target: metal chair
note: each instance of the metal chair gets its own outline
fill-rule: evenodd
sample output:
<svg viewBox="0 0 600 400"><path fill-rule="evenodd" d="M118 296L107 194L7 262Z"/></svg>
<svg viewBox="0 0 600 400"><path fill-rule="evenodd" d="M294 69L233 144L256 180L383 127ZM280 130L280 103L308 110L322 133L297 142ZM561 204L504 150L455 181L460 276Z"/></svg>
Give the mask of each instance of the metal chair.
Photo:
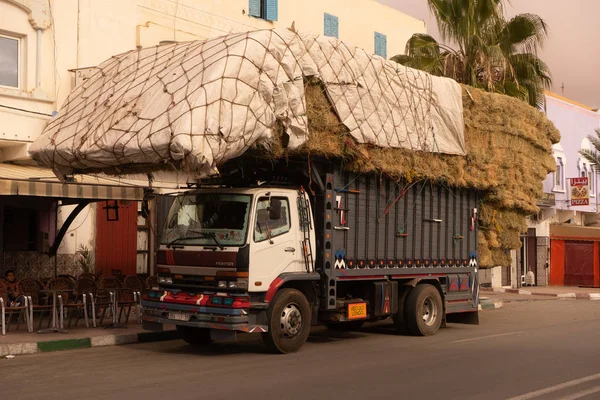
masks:
<svg viewBox="0 0 600 400"><path fill-rule="evenodd" d="M44 298L43 302L40 296L40 290L44 289L44 285L39 281L27 278L19 281L18 285L19 293L26 297L28 300L31 325L33 326L34 322L34 315L36 312L40 314L40 319L38 329L41 329L44 312L48 312L49 317L48 326L50 325L52 309L52 305L50 303L49 298Z"/></svg>
<svg viewBox="0 0 600 400"><path fill-rule="evenodd" d="M133 301L135 302L136 312L136 319L138 323L141 323L141 304L142 294L146 292L144 280L139 277L135 275L131 276L127 276L124 281L125 287L131 289L133 296ZM126 321L130 320L129 319L131 308L129 308L129 311L126 316Z"/></svg>
<svg viewBox="0 0 600 400"><path fill-rule="evenodd" d="M33 325L30 318L29 309L28 298L24 296L20 296L24 300L24 305L15 306L11 306L9 300L9 293L8 286L4 284L0 284L0 322L2 325L2 335L4 336L9 328L14 313L18 312L19 314L17 320L17 326L16 330L19 330L21 321L24 318L27 324L29 333L33 332ZM8 313L8 320L6 317Z"/></svg>

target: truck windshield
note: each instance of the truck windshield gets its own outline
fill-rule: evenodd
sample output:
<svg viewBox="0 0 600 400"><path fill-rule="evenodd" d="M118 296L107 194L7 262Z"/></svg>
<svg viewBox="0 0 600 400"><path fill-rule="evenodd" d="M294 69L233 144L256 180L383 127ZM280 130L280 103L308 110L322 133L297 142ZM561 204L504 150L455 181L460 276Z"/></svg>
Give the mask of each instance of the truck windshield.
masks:
<svg viewBox="0 0 600 400"><path fill-rule="evenodd" d="M249 212L251 196L247 195L223 194L210 194L204 193L178 196L170 209L161 239L161 244L172 244L216 246L241 246L245 244L247 235Z"/></svg>

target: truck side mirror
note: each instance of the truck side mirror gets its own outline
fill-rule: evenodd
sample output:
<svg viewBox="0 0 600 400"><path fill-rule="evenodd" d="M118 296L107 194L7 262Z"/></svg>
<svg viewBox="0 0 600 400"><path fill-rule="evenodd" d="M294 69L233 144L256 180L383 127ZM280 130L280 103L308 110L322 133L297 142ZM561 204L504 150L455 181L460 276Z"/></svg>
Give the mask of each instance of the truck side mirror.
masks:
<svg viewBox="0 0 600 400"><path fill-rule="evenodd" d="M257 210L257 222L262 225L267 224L267 223L269 219L269 212L267 209Z"/></svg>
<svg viewBox="0 0 600 400"><path fill-rule="evenodd" d="M269 219L272 220L279 220L281 216L281 201L276 199L271 199L269 207Z"/></svg>

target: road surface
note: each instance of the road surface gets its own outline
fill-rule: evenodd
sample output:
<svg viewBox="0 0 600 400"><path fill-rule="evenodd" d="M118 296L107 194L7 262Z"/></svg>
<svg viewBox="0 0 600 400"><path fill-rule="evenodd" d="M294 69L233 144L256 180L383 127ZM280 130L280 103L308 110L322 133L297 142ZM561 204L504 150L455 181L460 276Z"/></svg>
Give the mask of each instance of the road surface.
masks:
<svg viewBox="0 0 600 400"><path fill-rule="evenodd" d="M600 399L600 302L552 300L509 304L501 309L481 312L481 326L451 325L432 337L421 338L396 336L388 324L368 326L360 332L345 334L341 337L331 336L325 329L315 329L307 345L295 354L279 356L267 354L258 339L217 345L208 351L195 350L181 341L153 343L38 354L0 360L0 394L6 399L178 399L383 399L514 399Z"/></svg>

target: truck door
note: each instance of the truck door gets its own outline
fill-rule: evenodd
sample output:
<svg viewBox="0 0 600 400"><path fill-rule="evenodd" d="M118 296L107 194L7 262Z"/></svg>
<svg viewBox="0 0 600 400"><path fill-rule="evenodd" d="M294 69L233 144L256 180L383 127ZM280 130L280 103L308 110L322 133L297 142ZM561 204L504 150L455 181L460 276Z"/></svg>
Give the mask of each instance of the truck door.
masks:
<svg viewBox="0 0 600 400"><path fill-rule="evenodd" d="M280 192L272 191L270 195L258 196L253 221L253 230L250 237L251 245L249 281L249 291L266 291L273 280L283 272L297 272L305 269L302 257L301 245L298 230L298 222L296 198ZM269 198L272 206L269 210Z"/></svg>

